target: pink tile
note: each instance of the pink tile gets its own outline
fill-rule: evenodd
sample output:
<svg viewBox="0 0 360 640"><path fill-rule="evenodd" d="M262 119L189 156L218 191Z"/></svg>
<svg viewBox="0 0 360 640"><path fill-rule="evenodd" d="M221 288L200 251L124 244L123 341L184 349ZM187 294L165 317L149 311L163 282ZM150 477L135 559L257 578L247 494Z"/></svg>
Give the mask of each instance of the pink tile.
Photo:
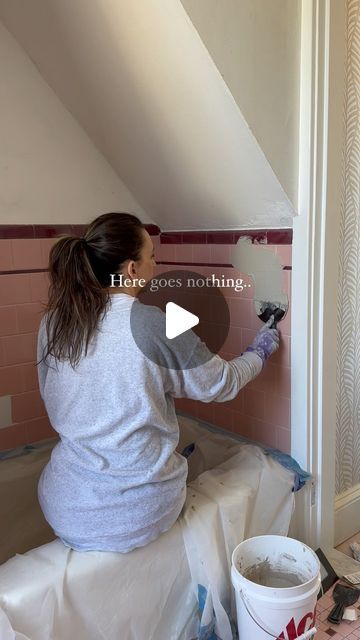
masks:
<svg viewBox="0 0 360 640"><path fill-rule="evenodd" d="M175 260L175 245L169 244L160 244L157 251L156 257L156 261L161 262L168 262L166 261L174 262Z"/></svg>
<svg viewBox="0 0 360 640"><path fill-rule="evenodd" d="M13 258L14 269L18 270L29 269L36 269L42 267L42 262L41 243L40 239L13 239L11 243Z"/></svg>
<svg viewBox="0 0 360 640"><path fill-rule="evenodd" d="M251 328L257 332L258 331L264 326L264 322L257 316L254 306L253 307L253 312L251 317L252 323L252 324Z"/></svg>
<svg viewBox="0 0 360 640"><path fill-rule="evenodd" d="M265 396L264 392L247 388L245 386L244 393L244 414L263 420L265 416Z"/></svg>
<svg viewBox="0 0 360 640"><path fill-rule="evenodd" d="M277 443L276 447L285 453L291 454L291 430L289 429L284 429L280 427L277 430Z"/></svg>
<svg viewBox="0 0 360 640"><path fill-rule="evenodd" d="M58 436L58 433L53 429L47 416L45 416L27 421L28 431L28 442L31 443Z"/></svg>
<svg viewBox="0 0 360 640"><path fill-rule="evenodd" d="M251 282L248 277L246 278L237 271L231 268L213 266L210 271L210 276L214 274L215 281L218 287L219 287L225 298L235 298L239 299L252 297L252 293L248 294L251 289ZM238 291L235 290L237 287Z"/></svg>
<svg viewBox="0 0 360 640"><path fill-rule="evenodd" d="M58 238L43 238L40 240L41 254L41 263L40 268L42 267L47 269L49 266L49 254L51 249L53 245L57 242Z"/></svg>
<svg viewBox="0 0 360 640"><path fill-rule="evenodd" d="M265 365L263 369L257 377L247 385L247 387L255 390L262 391L272 394L272 393L277 394L279 387L279 372L280 368L275 365L272 365L269 360Z"/></svg>
<svg viewBox="0 0 360 640"><path fill-rule="evenodd" d="M4 271L13 270L13 261L11 247L11 240L4 239L0 239L0 271Z"/></svg>
<svg viewBox="0 0 360 640"><path fill-rule="evenodd" d="M229 361L237 357L237 356L238 355L227 352L223 351L225 350L220 349L217 355L223 359L227 361Z"/></svg>
<svg viewBox="0 0 360 640"><path fill-rule="evenodd" d="M39 327L40 321L43 315L43 309L42 305L38 302L34 302L21 305L17 305L17 316L19 331L19 333L24 333L37 332Z"/></svg>
<svg viewBox="0 0 360 640"><path fill-rule="evenodd" d="M30 363L21 365L22 391L28 391L37 390L39 386L38 381L38 376L36 363L32 362Z"/></svg>
<svg viewBox="0 0 360 640"><path fill-rule="evenodd" d="M29 274L9 274L0 276L0 306L7 306L31 301L31 296L29 282Z"/></svg>
<svg viewBox="0 0 360 640"><path fill-rule="evenodd" d="M47 271L40 273L33 273L28 276L30 284L30 299L26 301L29 301L46 303L48 298L49 278ZM19 302L25 302L24 300Z"/></svg>
<svg viewBox="0 0 360 640"><path fill-rule="evenodd" d="M251 277L248 275L240 272L236 269L225 269L228 278L232 277L238 284L238 291L231 289L229 294L230 296L239 299L244 299L244 298L253 300L254 296L254 283Z"/></svg>
<svg viewBox="0 0 360 640"><path fill-rule="evenodd" d="M250 421L248 416L246 416L241 412L233 411L233 431L237 434L249 439L252 439L252 429Z"/></svg>
<svg viewBox="0 0 360 640"><path fill-rule="evenodd" d="M153 246L155 250L160 246L160 236L152 236L151 238L153 245Z"/></svg>
<svg viewBox="0 0 360 640"><path fill-rule="evenodd" d="M282 276L282 280L283 288L284 292L287 293L288 296L291 300L291 290L292 274L292 270L283 270Z"/></svg>
<svg viewBox="0 0 360 640"><path fill-rule="evenodd" d="M175 247L175 260L179 262L187 262L192 263L193 261L193 247L192 245L184 244L177 244L179 245L174 245Z"/></svg>
<svg viewBox="0 0 360 640"><path fill-rule="evenodd" d="M278 392L278 394L287 398L291 398L291 367L277 367Z"/></svg>
<svg viewBox="0 0 360 640"><path fill-rule="evenodd" d="M193 245L193 262L198 263L210 263L211 261L211 245L201 244L197 244L199 245Z"/></svg>
<svg viewBox="0 0 360 640"><path fill-rule="evenodd" d="M262 444L273 447L276 447L277 443L277 430L275 426L269 424L265 421L258 420L250 415L248 418L252 436L251 436L253 440Z"/></svg>
<svg viewBox="0 0 360 640"><path fill-rule="evenodd" d="M193 416L196 417L197 415L198 405L198 401L186 398L176 398L175 401L176 411L180 411Z"/></svg>
<svg viewBox="0 0 360 640"><path fill-rule="evenodd" d="M255 337L257 332L255 330L243 328L242 330L242 334L241 345L242 351L245 351L247 347L251 345Z"/></svg>
<svg viewBox="0 0 360 640"><path fill-rule="evenodd" d="M21 422L46 415L46 409L38 391L28 391L30 392L25 392L18 395L12 396L12 415L14 423Z"/></svg>
<svg viewBox="0 0 360 640"><path fill-rule="evenodd" d="M0 336L12 335L17 333L18 331L17 321L16 308L15 306L10 306L8 307L0 307Z"/></svg>
<svg viewBox="0 0 360 640"><path fill-rule="evenodd" d="M0 367L0 396L8 395L12 395L23 392L23 381L21 373L21 367L19 364L18 366Z"/></svg>
<svg viewBox="0 0 360 640"><path fill-rule="evenodd" d="M290 352L291 348L291 341L290 337L283 335L280 330L280 343L279 348L271 357L271 362L280 366L284 366L289 367L291 362L291 356Z"/></svg>
<svg viewBox="0 0 360 640"><path fill-rule="evenodd" d="M268 394L270 393L265 393L265 411L266 421L274 425L286 428L290 428L290 402L289 398L278 395Z"/></svg>
<svg viewBox="0 0 360 640"><path fill-rule="evenodd" d="M9 336L2 338L4 357L4 365L21 364L34 361L36 357L36 352L37 336L34 332L29 334L22 334L15 336Z"/></svg>
<svg viewBox="0 0 360 640"><path fill-rule="evenodd" d="M220 427L230 431L234 430L233 429L233 411L225 407L223 403L216 403L212 403L213 407L213 424Z"/></svg>
<svg viewBox="0 0 360 640"><path fill-rule="evenodd" d="M212 424L214 422L213 409L213 403L208 403L198 402L197 413L197 417L202 420L203 420Z"/></svg>
<svg viewBox="0 0 360 640"><path fill-rule="evenodd" d="M6 428L0 429L0 451L11 449L24 445L28 443L28 432L27 423L15 425Z"/></svg>
<svg viewBox="0 0 360 640"><path fill-rule="evenodd" d="M230 257L234 247L233 245L219 244L210 244L211 252L211 262L217 264L230 264Z"/></svg>
<svg viewBox="0 0 360 640"><path fill-rule="evenodd" d="M220 342L220 328L217 324L213 324L205 322L201 322L201 330L198 335L200 335L202 340L204 341L208 348L213 354L216 349L216 347Z"/></svg>
<svg viewBox="0 0 360 640"><path fill-rule="evenodd" d="M284 318L278 323L277 327L283 336L287 336L290 337L291 335L291 304L289 304L289 307L287 312Z"/></svg>
<svg viewBox="0 0 360 640"><path fill-rule="evenodd" d="M244 411L244 399L245 389L242 389L237 396L233 399L224 403L223 404L224 407L239 412L243 413Z"/></svg>
<svg viewBox="0 0 360 640"><path fill-rule="evenodd" d="M280 262L283 266L291 266L292 264L292 245L276 245L276 254L278 255Z"/></svg>
<svg viewBox="0 0 360 640"><path fill-rule="evenodd" d="M252 328L253 304L251 300L247 299L239 299L231 298L229 302L230 302L230 316L231 326L235 327Z"/></svg>
<svg viewBox="0 0 360 640"><path fill-rule="evenodd" d="M241 329L236 327L230 327L228 335L222 347L223 350L228 352L233 353L240 355L242 350L241 346L242 344L242 338Z"/></svg>

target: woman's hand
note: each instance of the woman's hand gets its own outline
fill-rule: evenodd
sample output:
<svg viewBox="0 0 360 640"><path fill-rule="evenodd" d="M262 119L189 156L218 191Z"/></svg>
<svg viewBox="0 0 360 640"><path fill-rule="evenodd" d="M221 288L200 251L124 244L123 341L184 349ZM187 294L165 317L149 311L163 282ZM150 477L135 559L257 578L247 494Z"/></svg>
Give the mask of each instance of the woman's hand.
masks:
<svg viewBox="0 0 360 640"><path fill-rule="evenodd" d="M270 355L276 351L279 347L279 343L280 337L277 329L271 327L274 321L274 317L273 314L256 335L252 343L245 351L251 351L257 353L263 361L263 366Z"/></svg>

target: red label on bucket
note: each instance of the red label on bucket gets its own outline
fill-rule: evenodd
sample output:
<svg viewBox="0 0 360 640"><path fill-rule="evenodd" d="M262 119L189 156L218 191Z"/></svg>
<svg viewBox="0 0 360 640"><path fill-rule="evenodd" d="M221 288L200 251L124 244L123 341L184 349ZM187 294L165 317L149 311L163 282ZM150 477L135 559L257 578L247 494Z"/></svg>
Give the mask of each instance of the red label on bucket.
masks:
<svg viewBox="0 0 360 640"><path fill-rule="evenodd" d="M281 632L281 633L276 640L295 640L301 635L310 629L315 623L316 608L314 612L310 612L304 615L300 621L297 627L293 617L286 626L286 630Z"/></svg>

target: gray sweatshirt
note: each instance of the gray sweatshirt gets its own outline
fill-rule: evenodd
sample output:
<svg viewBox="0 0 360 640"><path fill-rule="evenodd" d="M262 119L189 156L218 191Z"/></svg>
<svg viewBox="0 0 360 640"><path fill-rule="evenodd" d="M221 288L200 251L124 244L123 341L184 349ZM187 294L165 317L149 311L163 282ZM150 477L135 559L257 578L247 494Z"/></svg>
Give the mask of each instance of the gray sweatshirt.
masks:
<svg viewBox="0 0 360 640"><path fill-rule="evenodd" d="M170 528L180 514L186 495L187 461L175 450L180 436L173 397L185 397L207 402L221 402L233 399L242 387L255 377L262 369L262 359L255 353L246 353L229 362L209 353L206 346L193 331L188 331L172 341L165 337L165 315L158 308L142 305L148 339L154 350L161 349L172 362L183 362L198 353L200 362L207 361L198 367L180 369L157 365L144 355L135 342L130 325L131 307L142 303L127 294L111 294L111 305L97 331L88 351L74 371L67 361L57 361L51 357L38 365L39 387L53 428L59 433L60 441L54 448L49 462L42 472L38 488L39 501L47 521L66 545L78 550L102 550L126 552L148 543ZM46 342L45 317L39 328L37 357L41 360Z"/></svg>

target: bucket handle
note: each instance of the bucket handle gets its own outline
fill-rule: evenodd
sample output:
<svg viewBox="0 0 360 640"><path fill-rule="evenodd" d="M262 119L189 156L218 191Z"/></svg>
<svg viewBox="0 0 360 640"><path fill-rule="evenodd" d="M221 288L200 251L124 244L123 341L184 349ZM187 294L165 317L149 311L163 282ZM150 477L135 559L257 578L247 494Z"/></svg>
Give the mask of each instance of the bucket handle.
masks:
<svg viewBox="0 0 360 640"><path fill-rule="evenodd" d="M274 635L273 633L268 631L255 617L255 613L252 613L249 608L249 604L246 599L244 592L241 589L240 592L245 608L247 612L251 618L260 629L273 638L278 639L278 633ZM316 627L312 627L307 631L302 634L293 640L310 640L317 632Z"/></svg>

